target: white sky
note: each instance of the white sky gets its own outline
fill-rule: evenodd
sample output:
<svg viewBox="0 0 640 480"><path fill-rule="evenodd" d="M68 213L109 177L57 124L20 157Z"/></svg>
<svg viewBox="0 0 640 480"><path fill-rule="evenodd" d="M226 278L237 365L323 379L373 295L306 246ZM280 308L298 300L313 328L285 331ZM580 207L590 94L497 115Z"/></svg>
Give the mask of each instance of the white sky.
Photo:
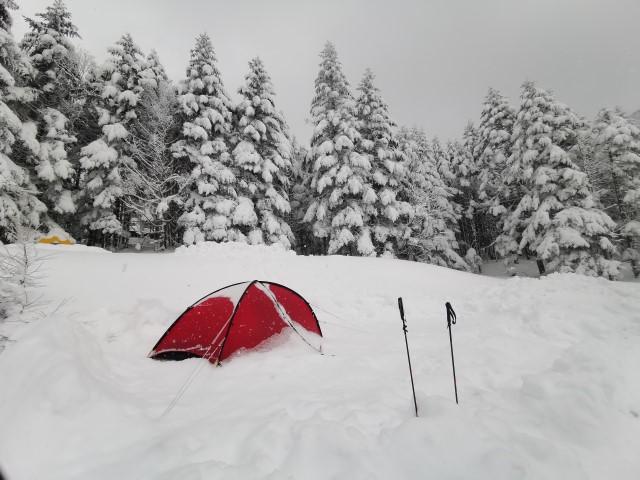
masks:
<svg viewBox="0 0 640 480"><path fill-rule="evenodd" d="M306 124L321 50L326 39L335 43L349 82L355 89L366 67L372 68L393 116L399 124L424 126L428 134L448 138L459 136L468 118L477 121L486 90L490 85L502 91L517 106L520 84L527 78L537 80L540 86L554 90L559 99L584 115L593 116L602 105L619 105L630 111L640 108L640 0L181 0L65 0L82 35L81 46L95 55L99 63L106 58L106 49L127 31L146 53L155 47L171 79L182 79L196 35L206 30L211 35L225 86L234 99L248 69L247 62L256 55L261 56L275 84L279 105L300 141L307 143L311 128ZM19 0L21 9L14 13L14 36L21 38L26 28L21 16L43 11L54 0Z"/></svg>

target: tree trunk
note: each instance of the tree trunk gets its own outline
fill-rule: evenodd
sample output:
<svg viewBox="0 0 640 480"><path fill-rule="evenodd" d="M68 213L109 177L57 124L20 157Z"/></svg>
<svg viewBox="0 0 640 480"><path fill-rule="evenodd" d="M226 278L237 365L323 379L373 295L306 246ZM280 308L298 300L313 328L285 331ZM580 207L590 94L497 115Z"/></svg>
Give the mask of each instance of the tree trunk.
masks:
<svg viewBox="0 0 640 480"><path fill-rule="evenodd" d="M536 260L540 276L545 274L545 268L544 263L542 260L538 259L539 260Z"/></svg>

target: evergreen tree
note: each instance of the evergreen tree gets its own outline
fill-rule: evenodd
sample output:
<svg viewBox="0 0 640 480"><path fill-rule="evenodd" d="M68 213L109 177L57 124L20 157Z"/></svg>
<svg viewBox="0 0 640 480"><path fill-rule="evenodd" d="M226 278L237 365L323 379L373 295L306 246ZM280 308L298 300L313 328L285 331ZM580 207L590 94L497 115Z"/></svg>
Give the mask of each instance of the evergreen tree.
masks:
<svg viewBox="0 0 640 480"><path fill-rule="evenodd" d="M111 240L111 246L118 248L122 238L128 236L128 214L122 201L124 180L122 176L124 165L132 161L126 139L130 125L137 117L136 108L143 89L141 82L141 74L145 69L145 63L140 48L134 43L130 34L125 34L113 47L109 48L110 58L97 72L97 80L103 101L99 123L103 133L102 137L82 148L81 166L84 172L83 194L91 201L92 209L84 215L83 221L92 231L103 235L103 243L106 247L107 234Z"/></svg>
<svg viewBox="0 0 640 480"><path fill-rule="evenodd" d="M396 245L398 232L395 224L400 214L400 207L397 197L401 184L401 179L403 175L403 153L399 147L396 132L397 125L390 117L387 105L382 98L380 91L373 83L375 77L371 70L367 69L358 88L359 93L356 105L356 112L359 131L361 136L357 146L358 150L367 156L371 167L372 184L376 197L373 206L373 213L369 220L368 225L374 235L372 239L378 254L386 252L393 253L398 249Z"/></svg>
<svg viewBox="0 0 640 480"><path fill-rule="evenodd" d="M30 89L23 86L25 81L34 74L30 63L16 43L11 33L12 20L10 10L18 8L12 0L0 0L0 239L11 239L12 235L23 226L34 228L39 227L41 214L46 211L46 207L36 196L37 190L31 178L26 159L37 155L40 148L36 138L36 129L33 124L23 123L17 111L26 109L26 105L34 100L36 94Z"/></svg>
<svg viewBox="0 0 640 480"><path fill-rule="evenodd" d="M511 154L511 137L516 117L516 111L502 95L497 90L490 88L484 102L478 132L478 140L473 154L477 160L478 208L480 219L484 232L481 232L481 242L487 247L495 241L502 228L499 220L506 210L511 210L519 200L517 191L511 191L503 180L503 173L507 165L507 160Z"/></svg>
<svg viewBox="0 0 640 480"><path fill-rule="evenodd" d="M617 223L624 244L623 259L630 261L635 278L640 276L640 128L631 122L622 111L604 107L598 114L593 127L593 154L592 177L603 190L601 198L603 205Z"/></svg>
<svg viewBox="0 0 640 480"><path fill-rule="evenodd" d="M155 49L152 49L146 60L145 68L141 73L141 78L140 82L144 87L155 88L163 88L159 86L163 82L169 82L169 79L163 66Z"/></svg>
<svg viewBox="0 0 640 480"><path fill-rule="evenodd" d="M35 70L35 76L32 83L34 88L38 93L38 98L34 105L35 114L32 116L38 128L38 137L41 146L36 161L35 171L37 175L36 185L43 194L43 198L49 209L49 215L54 215L58 221L60 216L54 214L67 214L74 213L76 208L72 195L74 169L69 160L68 152L76 139L69 131L69 121L60 108L64 107L77 80L75 76L74 48L69 39L79 36L76 26L72 23L70 14L61 0L55 0L53 5L48 7L44 13L36 14L41 20L26 19L31 30L26 34L21 46L28 55Z"/></svg>
<svg viewBox="0 0 640 480"><path fill-rule="evenodd" d="M233 106L224 88L217 65L217 60L209 35L203 34L197 38L195 47L191 51L191 59L186 72L187 78L179 85L180 122L182 129L179 139L173 146L174 155L181 161L188 183L184 200L184 212L179 221L185 227L183 242L187 245L207 240L226 241L238 239L239 233L233 229L232 221L237 206L235 186L236 178L232 169L229 149Z"/></svg>
<svg viewBox="0 0 640 480"><path fill-rule="evenodd" d="M295 246L297 251L304 254L321 254L324 252L322 242L314 236L312 225L304 221L305 214L313 201L313 191L311 188L311 183L313 175L313 166L310 162L309 148L299 143L295 137L290 135L293 150L292 159L292 164L290 188L289 195L291 207L291 211L289 222L296 240Z"/></svg>
<svg viewBox="0 0 640 480"><path fill-rule="evenodd" d="M329 41L321 53L320 71L315 83L315 96L312 102L311 119L314 128L309 155L313 168L311 186L314 197L303 220L313 225L313 234L324 242L324 253L372 256L375 252L368 223L371 216L375 214L376 193L369 181L371 177L371 164L367 156L355 150L360 138L354 113L355 105L348 88L348 83L342 71L335 47Z"/></svg>
<svg viewBox="0 0 640 480"><path fill-rule="evenodd" d="M472 263L480 269L476 256L480 249L477 224L478 190L478 168L474 155L475 147L478 141L478 134L472 122L467 123L461 141L454 142L451 146L451 171L453 175L454 186L458 193L453 200L460 206L461 214L459 225L460 237L463 251L474 250L468 257L476 259Z"/></svg>
<svg viewBox="0 0 640 480"><path fill-rule="evenodd" d="M250 244L279 244L289 249L294 239L292 231L285 218L291 210L287 193L292 165L291 160L293 152L291 142L287 134L288 129L283 116L275 107L275 93L269 76L265 70L263 63L258 57L249 62L250 71L245 78L246 82L238 91L244 97L236 109L238 142L233 152L236 166L240 171L237 184L238 202L239 207L233 217L234 224Z"/></svg>
<svg viewBox="0 0 640 480"><path fill-rule="evenodd" d="M403 185L399 195L402 207L402 214L400 218L400 233L398 237L398 253L400 258L428 263L467 271L468 266L456 251L458 246L454 229L457 221L457 216L450 201L451 193L441 178L428 141L424 132L414 127L410 130L402 128L398 134L400 145L405 155L405 166L406 174L402 180Z"/></svg>
<svg viewBox="0 0 640 480"><path fill-rule="evenodd" d="M557 102L552 94L535 86L532 82L524 82L522 94L522 102L513 131L513 153L505 177L506 183L522 185L526 193L513 211L508 212L499 244L502 254L519 253L528 250L536 255L541 273L544 273L544 261L551 270L562 272L573 272L594 276L605 275L611 278L619 278L619 262L610 259L615 249L609 238L615 225L609 216L595 207L588 180L587 175L579 170L573 158L578 140L578 133L584 126L582 121L566 106Z"/></svg>
<svg viewBox="0 0 640 480"><path fill-rule="evenodd" d="M452 169L453 149L453 145L450 141L444 148L442 145L438 137L434 137L431 142L431 153L434 162L437 167L438 173L448 189L451 196L456 196L458 193L456 186L456 176ZM460 210L458 206L457 210Z"/></svg>

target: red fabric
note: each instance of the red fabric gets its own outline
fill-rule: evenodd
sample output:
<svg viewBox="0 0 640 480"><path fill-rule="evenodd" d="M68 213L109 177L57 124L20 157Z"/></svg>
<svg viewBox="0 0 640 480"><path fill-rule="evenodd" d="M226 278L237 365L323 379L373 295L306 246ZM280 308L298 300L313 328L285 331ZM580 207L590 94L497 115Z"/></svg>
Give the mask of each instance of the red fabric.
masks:
<svg viewBox="0 0 640 480"><path fill-rule="evenodd" d="M254 348L272 336L281 332L287 325L281 317L272 300L255 284L251 284L241 301L233 320L232 325L222 351L221 360L227 358L237 351L243 348L250 349Z"/></svg>
<svg viewBox="0 0 640 480"><path fill-rule="evenodd" d="M213 297L205 300L188 311L170 328L154 349L152 355L170 351L188 352L198 356L204 356L208 349L207 357L214 363L219 354L220 346L224 339L228 325L228 321L233 313L234 305L230 299L225 297ZM218 335L215 346L209 348Z"/></svg>
<svg viewBox="0 0 640 480"><path fill-rule="evenodd" d="M294 322L310 332L322 335L315 317L310 307L302 297L287 288L261 281L259 285L251 283L240 300L234 315L234 303L224 295L224 289L216 292L216 297L206 299L188 311L170 327L151 353L152 357L170 352L180 352L205 357L212 363L227 358L242 349L253 349L269 338L281 332L289 324L283 319L282 310Z"/></svg>
<svg viewBox="0 0 640 480"><path fill-rule="evenodd" d="M322 335L315 316L310 307L304 299L294 292L286 288L273 284L265 283L265 286L273 292L279 303L285 310L289 317L309 331L317 334Z"/></svg>

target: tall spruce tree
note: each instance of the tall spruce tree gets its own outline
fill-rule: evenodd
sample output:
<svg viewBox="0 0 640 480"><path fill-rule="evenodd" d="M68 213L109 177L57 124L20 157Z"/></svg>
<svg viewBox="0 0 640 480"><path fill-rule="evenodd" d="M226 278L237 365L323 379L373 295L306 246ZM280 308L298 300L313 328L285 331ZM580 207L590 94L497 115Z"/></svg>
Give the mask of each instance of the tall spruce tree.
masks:
<svg viewBox="0 0 640 480"><path fill-rule="evenodd" d="M101 90L102 103L99 123L102 127L103 136L81 149L82 157L80 161L84 174L83 194L90 200L91 208L83 217L82 221L102 240L103 245L119 248L128 234L129 215L122 200L124 179L122 165L132 161L126 138L130 127L137 117L136 108L144 88L141 82L142 74L146 67L142 52L134 42L130 34L126 34L118 40L114 46L109 48L110 57L97 73L97 88Z"/></svg>
<svg viewBox="0 0 640 480"><path fill-rule="evenodd" d="M450 146L451 168L453 175L453 186L458 190L454 200L460 207L461 216L459 221L461 246L464 252L469 252L469 258L474 259L473 263L474 269L480 270L479 254L480 246L478 235L477 209L478 205L478 168L474 153L478 138L477 130L472 122L467 123L461 141L456 141Z"/></svg>
<svg viewBox="0 0 640 480"><path fill-rule="evenodd" d="M291 213L289 217L289 224L293 230L296 241L295 247L298 252L305 254L311 254L322 253L322 250L315 248L319 246L318 239L314 236L310 223L303 222L306 212L313 199L313 193L310 187L312 176L312 167L309 163L310 158L309 153L307 148L299 143L296 138L290 135L293 150L290 188L289 193L291 208Z"/></svg>
<svg viewBox="0 0 640 480"><path fill-rule="evenodd" d="M18 114L18 110L25 111L27 105L35 99L35 93L32 89L24 87L25 82L33 76L34 72L28 59L19 48L11 33L12 19L10 10L18 7L12 0L0 0L0 240L12 239L13 233L24 226L35 228L39 226L41 214L46 211L46 206L36 197L37 191L30 173L31 164L27 161L39 153L39 143L37 142L35 125L23 122Z"/></svg>
<svg viewBox="0 0 640 480"><path fill-rule="evenodd" d="M598 114L592 129L593 141L593 178L602 191L600 201L618 224L618 228L623 240L623 259L631 263L633 272L636 278L640 276L640 128L630 121L620 109L603 108Z"/></svg>
<svg viewBox="0 0 640 480"><path fill-rule="evenodd" d="M33 86L38 93L38 98L34 105L33 119L38 127L38 136L40 147L35 168L36 184L49 210L49 215L59 222L61 215L75 213L76 207L72 195L74 170L69 159L69 150L76 139L69 131L69 122L63 111L69 104L71 92L77 87L73 84L77 81L74 50L71 39L79 36L77 28L71 21L71 16L62 0L56 0L42 13L36 14L41 20L26 19L30 29L23 40L21 45L29 57L35 70Z"/></svg>
<svg viewBox="0 0 640 480"><path fill-rule="evenodd" d="M186 73L187 78L180 83L178 100L180 108L179 122L183 128L178 140L173 146L174 155L180 160L188 184L184 198L184 212L179 220L184 229L183 242L187 245L206 240L227 241L238 239L239 233L233 227L232 221L237 206L235 185L236 177L232 169L232 158L229 151L233 106L223 85L217 64L217 60L210 37L205 33L197 38Z"/></svg>
<svg viewBox="0 0 640 480"><path fill-rule="evenodd" d="M521 253L527 250L536 255L540 272L545 273L544 262L549 269L560 272L572 272L595 276L619 277L619 262L610 259L615 250L610 240L615 224L608 215L595 207L588 180L587 175L579 170L573 158L578 141L578 131L584 127L583 122L566 106L558 102L550 92L537 88L533 82L528 81L523 84L522 102L513 131L513 153L505 177L507 184L520 184L526 193L513 211L507 213L499 243L502 254Z"/></svg>
<svg viewBox="0 0 640 480"><path fill-rule="evenodd" d="M399 192L404 171L403 163L404 157L396 136L397 125L390 117L387 105L383 99L380 90L373 83L375 76L371 70L367 69L358 88L358 95L356 105L356 114L358 122L358 128L361 136L357 146L358 150L368 157L371 168L372 185L376 196L373 206L373 213L369 218L369 227L373 233L373 242L378 254L387 252L393 254L397 249L397 240L398 232L396 224L401 210L397 197Z"/></svg>
<svg viewBox="0 0 640 480"><path fill-rule="evenodd" d="M249 61L250 72L245 77L246 83L238 90L243 98L236 109L237 119L236 124L237 144L233 152L234 159L239 172L237 186L238 206L233 218L234 224L250 244L279 244L289 249L294 239L292 231L285 217L292 211L287 193L289 187L293 150L284 117L275 107L275 93L271 80L259 58Z"/></svg>
<svg viewBox="0 0 640 480"><path fill-rule="evenodd" d="M315 96L312 102L311 119L314 128L309 155L313 168L311 187L314 193L314 198L306 213L304 220L312 225L314 235L323 241L323 253L371 256L375 255L368 221L375 213L376 192L370 183L371 173L371 164L368 157L358 152L356 146L360 139L355 116L355 106L334 45L328 42L321 53L320 70L315 83Z"/></svg>
<svg viewBox="0 0 640 480"><path fill-rule="evenodd" d="M145 68L141 73L141 78L140 83L145 87L154 88L158 88L162 82L170 82L164 67L160 60L156 50L152 49L146 60Z"/></svg>
<svg viewBox="0 0 640 480"><path fill-rule="evenodd" d="M502 228L500 221L504 212L515 207L514 203L518 203L517 191L511 192L503 179L503 172L507 165L507 160L511 154L511 137L516 117L516 109L511 106L506 98L490 87L484 102L480 122L478 128L478 139L474 153L477 162L478 178L478 212L484 232L480 234L484 244L490 250L493 243L497 238Z"/></svg>

